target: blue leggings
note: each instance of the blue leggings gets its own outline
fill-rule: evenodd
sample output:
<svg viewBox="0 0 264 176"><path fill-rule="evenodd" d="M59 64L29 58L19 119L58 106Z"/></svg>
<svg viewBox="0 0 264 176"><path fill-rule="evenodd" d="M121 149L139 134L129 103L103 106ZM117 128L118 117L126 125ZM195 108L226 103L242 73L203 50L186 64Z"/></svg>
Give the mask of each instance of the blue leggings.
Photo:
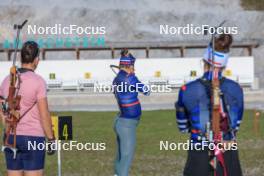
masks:
<svg viewBox="0 0 264 176"><path fill-rule="evenodd" d="M136 141L136 128L139 122L138 120L117 117L115 120L114 126L114 130L116 134L117 138L117 151L115 163L115 174L119 176L128 176L129 174L129 169L133 160L134 155L135 151Z"/></svg>

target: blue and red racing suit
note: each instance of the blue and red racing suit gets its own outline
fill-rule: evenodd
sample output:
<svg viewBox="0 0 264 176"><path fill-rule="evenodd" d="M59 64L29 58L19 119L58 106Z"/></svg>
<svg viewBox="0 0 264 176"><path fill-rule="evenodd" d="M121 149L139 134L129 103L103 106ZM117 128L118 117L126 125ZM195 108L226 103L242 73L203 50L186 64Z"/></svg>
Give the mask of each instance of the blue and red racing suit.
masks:
<svg viewBox="0 0 264 176"><path fill-rule="evenodd" d="M135 119L139 119L141 115L141 107L140 102L138 98L138 92L140 92L144 94L145 95L149 95L150 93L149 87L140 82L134 73L130 74L122 70L120 70L113 82L114 94L118 103L120 111L119 117L124 118Z"/></svg>
<svg viewBox="0 0 264 176"><path fill-rule="evenodd" d="M198 142L205 139L206 127L207 123L210 122L210 108L211 110L210 99L210 72L206 72L201 79L196 80L186 84L187 85L182 86L179 92L178 100L175 105L177 110L176 114L176 118L179 130L182 132L191 132L191 139L194 142ZM227 113L229 119L229 123L228 125L231 130L223 135L223 140L233 140L235 132L238 130L242 121L243 112L244 108L243 97L243 91L239 84L227 78L221 77L220 80L220 87L225 103L225 113ZM232 135L230 131L234 132Z"/></svg>

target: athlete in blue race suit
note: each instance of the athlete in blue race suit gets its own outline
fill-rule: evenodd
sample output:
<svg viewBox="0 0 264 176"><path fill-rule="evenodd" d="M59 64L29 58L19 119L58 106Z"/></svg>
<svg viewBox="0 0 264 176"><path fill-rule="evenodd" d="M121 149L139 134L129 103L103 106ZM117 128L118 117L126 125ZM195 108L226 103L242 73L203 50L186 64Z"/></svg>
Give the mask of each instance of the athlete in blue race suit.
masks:
<svg viewBox="0 0 264 176"><path fill-rule="evenodd" d="M182 86L179 92L178 100L175 105L177 110L176 117L179 130L184 133L191 133L191 140L195 143L201 143L204 141L208 141L207 124L211 121L210 117L211 109L210 99L211 95L211 82L213 75L212 68L213 63L217 70L219 69L218 79L220 80L220 87L222 95L221 97L223 108L223 117L221 123L221 130L223 134L223 141L231 143L236 141L236 133L238 130L242 121L243 111L244 111L243 104L243 91L239 84L222 76L222 71L226 66L228 59L228 53L215 51L214 54L214 63L212 61L211 55L212 51L210 44L205 52L204 59L204 74L201 78ZM188 157L184 171L184 176L205 176L212 175L214 171L209 164L208 150L188 150ZM223 154L225 165L229 176L241 176L242 174L237 150L226 150ZM229 52L229 48L232 42L232 37L229 35L222 35L215 41L220 43L223 47L225 44ZM223 169L217 165L216 171L219 175L223 176Z"/></svg>
<svg viewBox="0 0 264 176"><path fill-rule="evenodd" d="M136 140L136 128L139 122L141 114L141 106L138 97L138 92L140 92L147 96L150 93L149 88L139 81L134 72L134 68L135 58L125 50L121 52L120 64L119 65L120 70L115 78L113 82L113 86L114 94L116 98L120 111L117 118L115 119L114 128L117 138L117 153L115 163L115 175L120 176L128 176L130 167L132 162L135 150Z"/></svg>
<svg viewBox="0 0 264 176"><path fill-rule="evenodd" d="M179 94L179 98L177 104L177 119L179 130L182 132L191 132L191 139L195 142L199 142L204 136L202 135L206 133L206 125L209 120L209 115L210 111L209 108L210 100L208 96L210 89L210 78L211 72L205 72L201 79L198 79L185 85L181 87ZM220 88L225 97L226 103L227 109L228 107L231 128L236 131L239 129L242 118L243 112L243 92L240 86L235 82L219 75L221 84ZM224 140L233 140L235 136L232 136L231 132L227 132L229 133L224 134Z"/></svg>

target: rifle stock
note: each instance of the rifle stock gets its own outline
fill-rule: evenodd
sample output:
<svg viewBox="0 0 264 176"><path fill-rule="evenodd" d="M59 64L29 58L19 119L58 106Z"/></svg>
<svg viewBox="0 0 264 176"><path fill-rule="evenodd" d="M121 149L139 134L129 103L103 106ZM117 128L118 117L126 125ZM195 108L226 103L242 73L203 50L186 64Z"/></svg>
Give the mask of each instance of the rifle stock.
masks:
<svg viewBox="0 0 264 176"><path fill-rule="evenodd" d="M213 79L212 82L212 113L212 130L214 134L219 134L220 132L220 92L219 83L219 79Z"/></svg>

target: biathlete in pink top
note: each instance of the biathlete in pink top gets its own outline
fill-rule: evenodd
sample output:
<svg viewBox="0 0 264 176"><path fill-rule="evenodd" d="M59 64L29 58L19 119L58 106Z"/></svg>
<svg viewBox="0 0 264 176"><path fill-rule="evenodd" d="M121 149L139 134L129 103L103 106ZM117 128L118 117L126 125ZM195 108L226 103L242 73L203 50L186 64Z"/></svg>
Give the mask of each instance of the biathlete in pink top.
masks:
<svg viewBox="0 0 264 176"><path fill-rule="evenodd" d="M52 128L51 117L49 112L47 99L46 84L43 78L34 72L39 63L39 49L38 44L32 41L27 41L23 46L21 52L21 66L18 70L21 79L20 88L18 94L21 95L20 110L20 114L25 114L18 123L17 128L17 156L14 160L12 151L8 149L5 150L5 154L8 176L42 176L45 162L45 149L33 148L32 144L36 143L37 144L41 143L45 144L45 136L50 141L54 141L54 138ZM9 75L3 81L0 87L0 96L7 98L9 90ZM6 118L0 109L0 113L4 123L4 118ZM11 137L9 142L12 144L13 137ZM48 153L53 154L54 152L49 150Z"/></svg>

